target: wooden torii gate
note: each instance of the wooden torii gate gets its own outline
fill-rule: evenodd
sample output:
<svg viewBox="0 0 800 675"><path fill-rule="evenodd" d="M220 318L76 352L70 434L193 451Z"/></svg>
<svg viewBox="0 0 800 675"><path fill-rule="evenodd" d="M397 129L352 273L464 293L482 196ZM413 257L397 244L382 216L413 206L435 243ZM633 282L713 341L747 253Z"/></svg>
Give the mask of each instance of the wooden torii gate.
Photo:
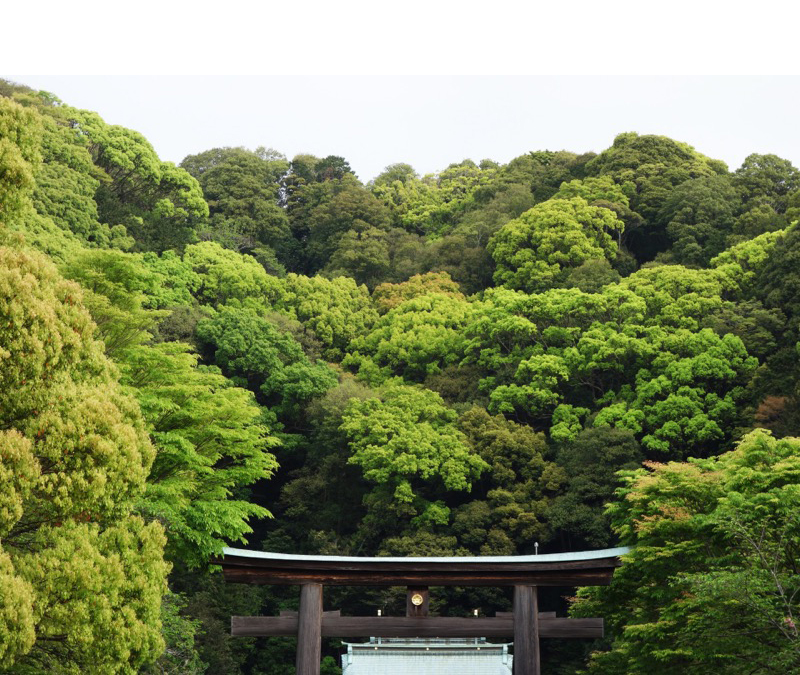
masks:
<svg viewBox="0 0 800 675"><path fill-rule="evenodd" d="M609 585L615 568L621 565L620 556L628 552L628 547L594 551L524 556L448 557L361 557L294 555L225 548L221 559L217 560L227 581L260 584L280 584L301 585L299 613L287 612L277 617L231 617L231 633L235 636L298 636L296 675L320 675L321 637L514 637L514 675L540 675L539 639L543 637L594 638L603 636L603 618L569 619L538 611L537 586ZM494 617L428 617L428 586L514 586L513 612L499 613ZM372 586L407 586L407 611L405 617L342 617L339 612L323 612L323 585Z"/></svg>

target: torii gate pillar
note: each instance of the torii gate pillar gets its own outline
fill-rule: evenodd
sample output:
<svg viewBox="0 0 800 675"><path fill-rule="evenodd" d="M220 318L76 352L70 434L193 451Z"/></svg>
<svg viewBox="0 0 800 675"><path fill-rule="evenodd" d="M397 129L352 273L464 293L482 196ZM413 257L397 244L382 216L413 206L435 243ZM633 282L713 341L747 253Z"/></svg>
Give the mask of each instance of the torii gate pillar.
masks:
<svg viewBox="0 0 800 675"><path fill-rule="evenodd" d="M540 675L539 619L538 606L538 595L536 586L515 585L513 600L514 662L514 675Z"/></svg>
<svg viewBox="0 0 800 675"><path fill-rule="evenodd" d="M298 645L296 653L296 675L320 675L323 597L322 598L323 585L318 583L306 583L301 586L301 593L298 620Z"/></svg>

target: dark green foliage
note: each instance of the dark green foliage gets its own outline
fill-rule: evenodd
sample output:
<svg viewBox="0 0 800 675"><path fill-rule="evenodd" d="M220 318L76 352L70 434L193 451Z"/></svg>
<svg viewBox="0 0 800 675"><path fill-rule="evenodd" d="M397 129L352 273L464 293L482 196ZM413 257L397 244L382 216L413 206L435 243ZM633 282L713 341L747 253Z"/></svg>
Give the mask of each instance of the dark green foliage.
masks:
<svg viewBox="0 0 800 675"><path fill-rule="evenodd" d="M278 257L285 265L291 253L291 234L286 213L278 206L280 181L290 165L283 156L273 151L260 148L253 152L240 148L219 148L185 158L180 166L197 178L209 207L210 215L208 230L200 234L219 242L229 248L242 251L254 251L259 245L271 248L278 253Z"/></svg>
<svg viewBox="0 0 800 675"><path fill-rule="evenodd" d="M513 423L499 415L491 417L484 409L474 408L460 417L459 425L480 457L488 466L472 494L476 499L458 508L454 514L453 529L461 545L474 554L487 555L506 555L532 552L534 541L542 541L550 537L547 514L548 503L552 497L567 480L567 475L557 466L544 458L548 453L544 436L533 431L530 427Z"/></svg>
<svg viewBox="0 0 800 675"><path fill-rule="evenodd" d="M572 440L561 444L557 451L556 462L569 478L564 492L554 499L547 513L547 518L552 528L558 532L565 550L582 550L608 547L613 544L609 518L605 511L605 506L613 497L619 481L616 471L638 469L644 457L633 433L625 429L614 429L607 427L585 429Z"/></svg>
<svg viewBox="0 0 800 675"><path fill-rule="evenodd" d="M197 335L202 345L211 355L214 361L237 383L258 393L260 401L288 420L297 420L305 404L336 384L336 376L326 364L309 362L298 342L289 334L281 331L267 319L252 310L224 307L214 317L201 321L197 327Z"/></svg>
<svg viewBox="0 0 800 675"><path fill-rule="evenodd" d="M630 199L630 208L645 219L645 225L630 235L627 245L640 261L650 260L659 252L666 250L670 244L663 224L659 223L658 215L675 187L688 180L727 174L727 169L723 163L704 156L690 146L662 136L640 135L632 132L617 135L612 146L587 163L586 170L591 176L610 176Z"/></svg>
<svg viewBox="0 0 800 675"><path fill-rule="evenodd" d="M658 220L665 228L672 243L668 257L677 262L691 266L706 266L712 257L721 252L726 247L726 241L734 229L735 216L740 206L740 199L728 176L712 176L687 180L674 189L664 203L658 215Z"/></svg>

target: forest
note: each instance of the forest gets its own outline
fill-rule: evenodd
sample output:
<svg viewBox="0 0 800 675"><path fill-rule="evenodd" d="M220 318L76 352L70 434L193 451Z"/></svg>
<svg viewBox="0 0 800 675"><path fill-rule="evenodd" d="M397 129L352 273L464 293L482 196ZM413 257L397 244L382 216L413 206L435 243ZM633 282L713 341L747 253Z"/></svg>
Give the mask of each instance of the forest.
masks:
<svg viewBox="0 0 800 675"><path fill-rule="evenodd" d="M611 586L543 592L542 608L565 615L606 617L605 639L543 642L543 672L551 675L760 674L800 672L800 201L800 170L776 154L752 154L735 170L678 140L626 131L602 152L526 151L507 163L465 160L423 177L402 162L363 183L342 156L284 155L272 148L214 147L174 163L163 161L143 135L61 101L56 95L0 79L0 672L18 674L287 675L295 672L292 638L230 638L229 617L297 609L297 588L225 584L211 560L227 545L277 552L341 555L441 556L530 554L632 546ZM404 614L406 589L326 588L325 607L347 615ZM441 588L431 592L432 613L459 616L511 608L509 588ZM338 674L339 640L326 640L322 672Z"/></svg>

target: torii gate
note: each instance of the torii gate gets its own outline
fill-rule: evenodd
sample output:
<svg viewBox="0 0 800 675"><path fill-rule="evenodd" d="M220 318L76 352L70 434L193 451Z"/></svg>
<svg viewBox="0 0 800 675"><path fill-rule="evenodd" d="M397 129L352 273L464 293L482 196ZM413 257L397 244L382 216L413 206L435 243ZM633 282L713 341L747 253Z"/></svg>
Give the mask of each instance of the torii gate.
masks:
<svg viewBox="0 0 800 675"><path fill-rule="evenodd" d="M537 586L568 586L609 585L615 568L621 565L620 557L631 549L624 547L594 551L523 556L446 557L362 557L295 555L225 548L221 559L214 561L222 566L225 579L232 582L301 585L299 613L283 612L277 617L231 617L231 634L235 636L298 636L296 675L320 675L321 637L514 637L514 675L540 675L539 637L594 638L603 636L603 618L556 618L554 613L538 613ZM514 586L513 612L498 612L495 617L428 617L428 590L428 586ZM342 617L339 612L323 612L323 585L372 586L407 586L407 611L405 617Z"/></svg>

